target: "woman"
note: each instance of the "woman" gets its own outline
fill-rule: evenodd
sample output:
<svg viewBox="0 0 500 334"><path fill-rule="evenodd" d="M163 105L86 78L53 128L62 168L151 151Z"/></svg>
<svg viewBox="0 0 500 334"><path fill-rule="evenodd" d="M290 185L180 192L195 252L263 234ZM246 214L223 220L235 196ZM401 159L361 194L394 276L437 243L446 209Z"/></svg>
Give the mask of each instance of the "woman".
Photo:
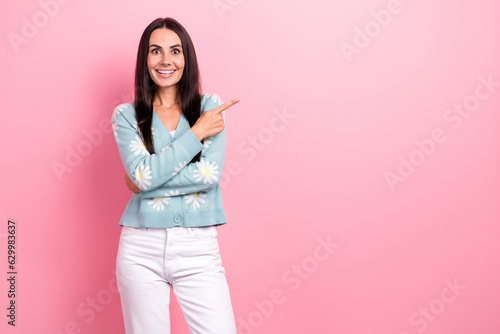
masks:
<svg viewBox="0 0 500 334"><path fill-rule="evenodd" d="M170 18L154 20L145 30L139 44L135 76L135 102L121 104L113 111L112 122L121 159L127 173L126 179L134 193L128 203L119 223L122 227L117 256L117 276L126 333L143 334L170 333L169 299L171 286L178 301L191 333L237 333L225 271L221 261L217 237L217 226L227 223L223 208L221 190L219 184L224 162L226 136L223 111L240 101L236 98L224 104L216 94L201 94L199 73L195 51L188 33L178 22Z"/></svg>

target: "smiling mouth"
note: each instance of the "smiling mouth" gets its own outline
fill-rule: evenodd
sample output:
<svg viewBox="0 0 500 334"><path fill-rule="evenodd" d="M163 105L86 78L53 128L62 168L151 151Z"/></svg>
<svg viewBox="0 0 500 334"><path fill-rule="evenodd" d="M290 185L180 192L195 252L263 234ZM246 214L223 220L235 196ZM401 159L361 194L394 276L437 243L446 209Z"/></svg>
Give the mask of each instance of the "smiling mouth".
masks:
<svg viewBox="0 0 500 334"><path fill-rule="evenodd" d="M168 78L172 76L175 71L176 70L161 71L163 70L156 70L157 74L158 73L160 77L164 78Z"/></svg>

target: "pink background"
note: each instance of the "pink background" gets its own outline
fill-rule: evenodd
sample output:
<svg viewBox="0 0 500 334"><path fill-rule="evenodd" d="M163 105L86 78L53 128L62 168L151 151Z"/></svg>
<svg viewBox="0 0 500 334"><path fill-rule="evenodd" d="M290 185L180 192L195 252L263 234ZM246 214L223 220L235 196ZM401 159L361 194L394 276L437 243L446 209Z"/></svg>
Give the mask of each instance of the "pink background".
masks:
<svg viewBox="0 0 500 334"><path fill-rule="evenodd" d="M83 1L29 0L2 4L2 147L1 266L0 303L1 333L125 333L114 272L120 228L117 223L131 194L123 183L124 172L108 121L117 104L132 101L133 75L139 38L148 24L158 17L173 17L184 25L195 42L205 93L217 93L224 101L237 97L242 101L226 113L228 140L222 188L228 224L219 229L221 254L229 283L239 333L434 334L499 333L500 169L500 4L497 0L413 1L266 1L262 0L134 1ZM7 327L7 219L17 222L17 328ZM172 333L189 333L175 298L171 303ZM70 171L58 176L53 164L66 165L70 150L83 152ZM461 116L454 107L465 104L469 111ZM15 46L9 38L15 35L26 42ZM392 186L385 177L389 173L398 178ZM23 26L35 23L39 26L35 32ZM333 244L330 248L322 248L320 241Z"/></svg>

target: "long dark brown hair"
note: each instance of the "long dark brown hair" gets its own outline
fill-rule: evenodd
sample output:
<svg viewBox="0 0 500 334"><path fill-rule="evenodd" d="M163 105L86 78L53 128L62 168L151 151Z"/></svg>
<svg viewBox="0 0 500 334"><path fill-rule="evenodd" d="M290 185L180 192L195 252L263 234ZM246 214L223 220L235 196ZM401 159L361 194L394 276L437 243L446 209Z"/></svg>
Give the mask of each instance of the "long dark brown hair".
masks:
<svg viewBox="0 0 500 334"><path fill-rule="evenodd" d="M178 84L181 102L181 108L184 115L189 122L190 126L194 125L200 116L201 110L201 80L194 46L189 35L183 26L178 22L172 18L158 18L148 25L143 33L139 44L135 74L135 96L134 105L138 126L146 148L151 155L155 153L151 128L153 116L153 106L154 92L157 86L150 76L147 65L147 60L149 49L149 43L150 37L153 31L160 28L166 28L175 32L180 38L184 55L185 65L182 76ZM191 160L191 162L200 161L201 151Z"/></svg>

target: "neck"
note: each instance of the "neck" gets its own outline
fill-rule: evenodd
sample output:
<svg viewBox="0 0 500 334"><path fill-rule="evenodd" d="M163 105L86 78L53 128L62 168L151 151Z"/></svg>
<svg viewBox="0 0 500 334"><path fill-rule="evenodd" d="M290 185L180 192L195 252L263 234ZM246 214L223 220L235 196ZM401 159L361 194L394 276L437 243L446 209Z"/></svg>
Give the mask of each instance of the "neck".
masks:
<svg viewBox="0 0 500 334"><path fill-rule="evenodd" d="M178 84L173 86L165 87L157 87L154 94L153 105L160 106L167 108L170 108L177 104L180 104L180 95L178 89Z"/></svg>

